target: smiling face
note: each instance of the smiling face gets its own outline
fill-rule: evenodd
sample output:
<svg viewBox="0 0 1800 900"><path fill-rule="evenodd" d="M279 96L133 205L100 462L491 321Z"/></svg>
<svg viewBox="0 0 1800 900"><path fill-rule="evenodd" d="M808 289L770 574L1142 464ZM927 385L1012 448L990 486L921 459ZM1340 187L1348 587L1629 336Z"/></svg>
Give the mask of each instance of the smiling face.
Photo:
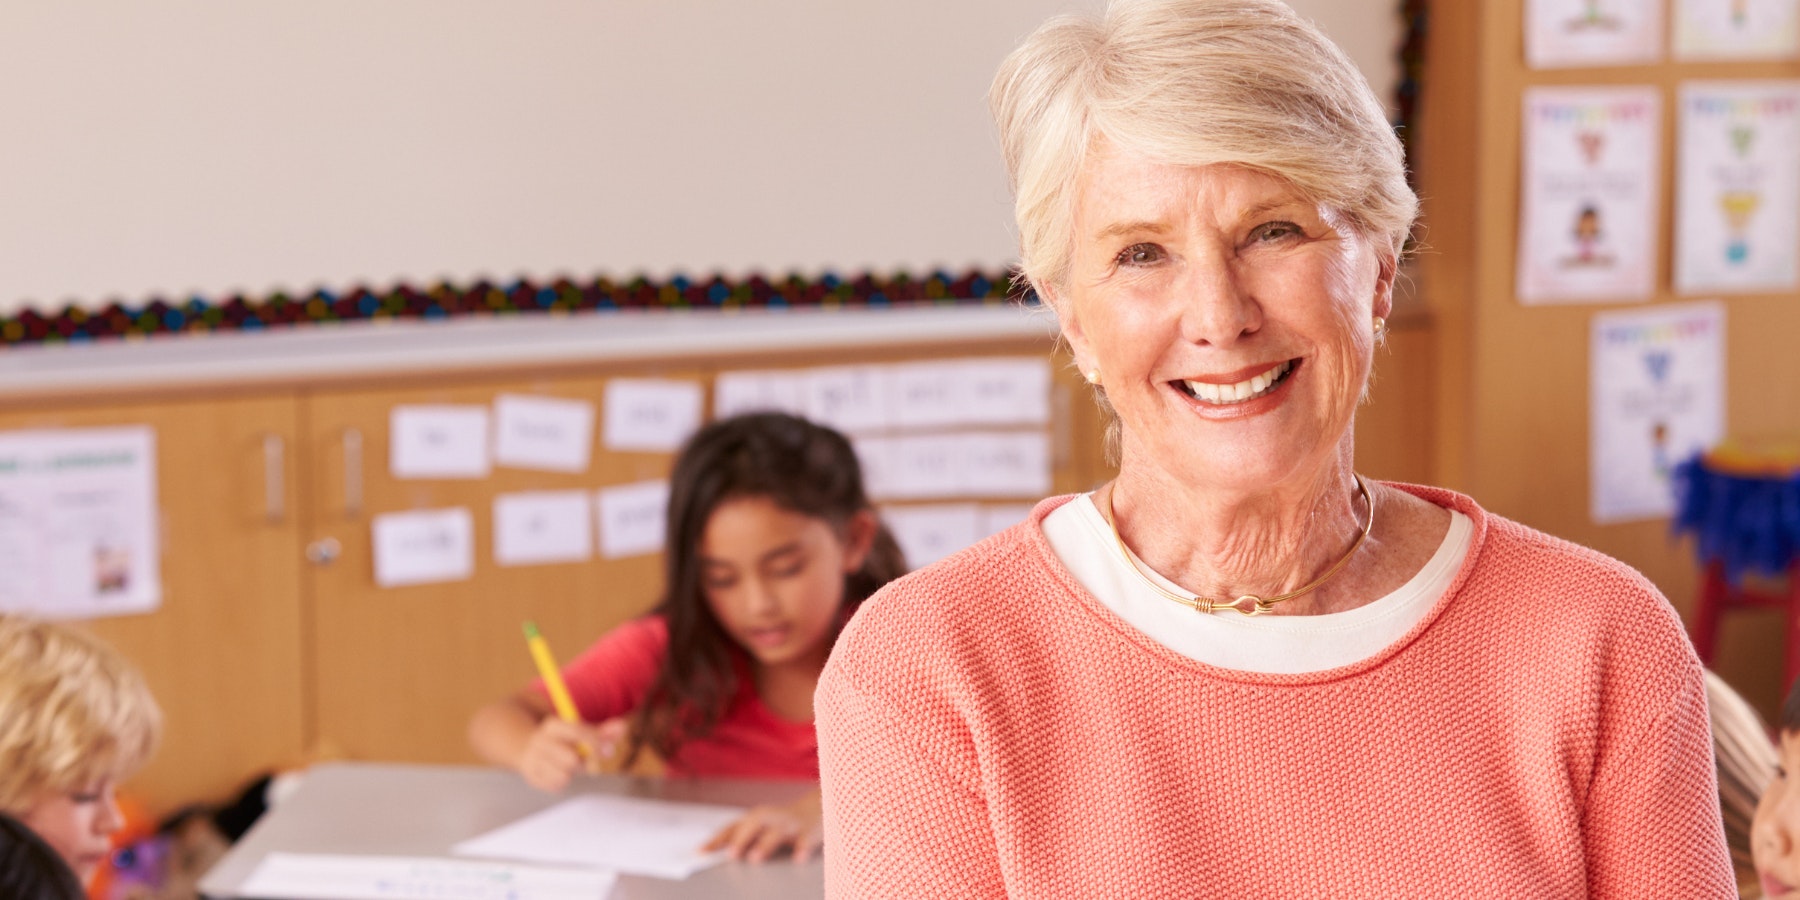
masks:
<svg viewBox="0 0 1800 900"><path fill-rule="evenodd" d="M1779 745L1779 768L1760 799L1751 825L1751 850L1763 893L1767 900L1792 900L1800 897L1800 818L1800 786L1795 775L1800 769L1800 736L1793 732L1783 732Z"/></svg>
<svg viewBox="0 0 1800 900"><path fill-rule="evenodd" d="M699 546L702 591L721 628L763 666L824 663L843 606L846 576L860 568L869 549L874 529L872 516L859 516L842 535L827 520L787 510L765 496L728 499L717 506L708 519Z"/></svg>
<svg viewBox="0 0 1800 900"><path fill-rule="evenodd" d="M111 836L123 826L123 818L117 805L112 781L106 780L95 786L78 790L46 790L41 792L18 818L61 855L85 884L111 852Z"/></svg>
<svg viewBox="0 0 1800 900"><path fill-rule="evenodd" d="M1181 483L1204 482L1250 489L1321 473L1348 440L1354 411L1365 387L1373 353L1372 316L1389 314L1394 261L1276 176L1228 165L1176 166L1101 145L1091 155L1077 186L1072 266L1057 299L1063 328L1083 372L1098 368L1107 396L1123 424L1123 466L1156 466Z"/></svg>

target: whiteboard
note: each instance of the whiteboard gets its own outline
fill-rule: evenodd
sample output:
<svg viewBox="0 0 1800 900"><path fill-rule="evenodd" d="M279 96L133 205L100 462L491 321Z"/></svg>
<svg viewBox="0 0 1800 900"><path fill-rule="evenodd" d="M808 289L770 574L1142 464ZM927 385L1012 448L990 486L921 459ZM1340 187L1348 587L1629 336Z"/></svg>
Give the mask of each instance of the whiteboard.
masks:
<svg viewBox="0 0 1800 900"><path fill-rule="evenodd" d="M752 4L714 0L288 0L21 0L0 5L0 271L0 312L175 298L450 281L726 274L1000 269L1016 258L1009 201L984 92L1001 58L1040 21L1057 12L1100 6L1098 0L764 0ZM1398 0L1307 0L1298 4L1352 53L1385 96L1392 96Z"/></svg>

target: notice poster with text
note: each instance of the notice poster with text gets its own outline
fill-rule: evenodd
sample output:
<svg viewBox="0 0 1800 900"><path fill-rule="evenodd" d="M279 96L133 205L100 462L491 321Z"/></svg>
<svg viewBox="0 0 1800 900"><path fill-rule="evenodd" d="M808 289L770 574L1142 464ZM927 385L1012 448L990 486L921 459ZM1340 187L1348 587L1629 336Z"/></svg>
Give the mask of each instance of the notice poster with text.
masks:
<svg viewBox="0 0 1800 900"><path fill-rule="evenodd" d="M1654 87L1532 88L1524 96L1522 196L1517 266L1517 295L1524 304L1646 300L1654 289L1659 190L1660 98Z"/></svg>
<svg viewBox="0 0 1800 900"><path fill-rule="evenodd" d="M1792 58L1800 53L1800 0L1675 0L1672 52L1676 59L1732 61Z"/></svg>
<svg viewBox="0 0 1800 900"><path fill-rule="evenodd" d="M1664 8L1662 0L1528 0L1526 7L1526 58L1532 68L1654 63L1662 55Z"/></svg>
<svg viewBox="0 0 1800 900"><path fill-rule="evenodd" d="M1598 314L1591 325L1591 511L1594 522L1607 523L1670 516L1675 507L1669 475L1676 464L1722 439L1724 424L1724 306L1716 301Z"/></svg>
<svg viewBox="0 0 1800 900"><path fill-rule="evenodd" d="M1800 251L1800 87L1798 81L1762 81L1754 82L1686 82L1681 87L1674 281L1678 292L1768 292L1793 290L1800 282L1796 256Z"/></svg>
<svg viewBox="0 0 1800 900"><path fill-rule="evenodd" d="M0 432L0 612L23 612L47 618L83 618L148 612L157 608L161 600L160 551L157 516L155 432L147 426Z"/></svg>

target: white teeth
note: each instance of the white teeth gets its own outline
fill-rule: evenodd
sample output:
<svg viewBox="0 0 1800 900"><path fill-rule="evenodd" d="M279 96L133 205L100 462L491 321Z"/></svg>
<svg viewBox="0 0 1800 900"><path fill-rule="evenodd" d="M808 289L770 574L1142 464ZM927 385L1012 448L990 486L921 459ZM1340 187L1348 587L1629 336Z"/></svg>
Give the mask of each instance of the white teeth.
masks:
<svg viewBox="0 0 1800 900"><path fill-rule="evenodd" d="M1213 404L1226 405L1239 403L1262 395L1272 388L1278 380L1291 369L1292 361L1284 361L1249 379L1234 384L1222 385L1198 381L1183 381L1184 385L1200 400Z"/></svg>

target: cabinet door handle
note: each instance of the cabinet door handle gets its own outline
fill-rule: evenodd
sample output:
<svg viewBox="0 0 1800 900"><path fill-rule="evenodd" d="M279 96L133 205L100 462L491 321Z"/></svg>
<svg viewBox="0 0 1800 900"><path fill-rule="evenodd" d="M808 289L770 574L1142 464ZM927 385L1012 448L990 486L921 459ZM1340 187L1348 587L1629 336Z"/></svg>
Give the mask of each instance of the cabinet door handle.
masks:
<svg viewBox="0 0 1800 900"><path fill-rule="evenodd" d="M356 428L347 428L342 435L342 447L344 474L343 485L345 514L347 518L356 518L361 516L363 508L363 439L360 430Z"/></svg>
<svg viewBox="0 0 1800 900"><path fill-rule="evenodd" d="M265 519L271 524L281 524L285 518L285 441L280 434L268 433L263 436L264 477L265 483Z"/></svg>

